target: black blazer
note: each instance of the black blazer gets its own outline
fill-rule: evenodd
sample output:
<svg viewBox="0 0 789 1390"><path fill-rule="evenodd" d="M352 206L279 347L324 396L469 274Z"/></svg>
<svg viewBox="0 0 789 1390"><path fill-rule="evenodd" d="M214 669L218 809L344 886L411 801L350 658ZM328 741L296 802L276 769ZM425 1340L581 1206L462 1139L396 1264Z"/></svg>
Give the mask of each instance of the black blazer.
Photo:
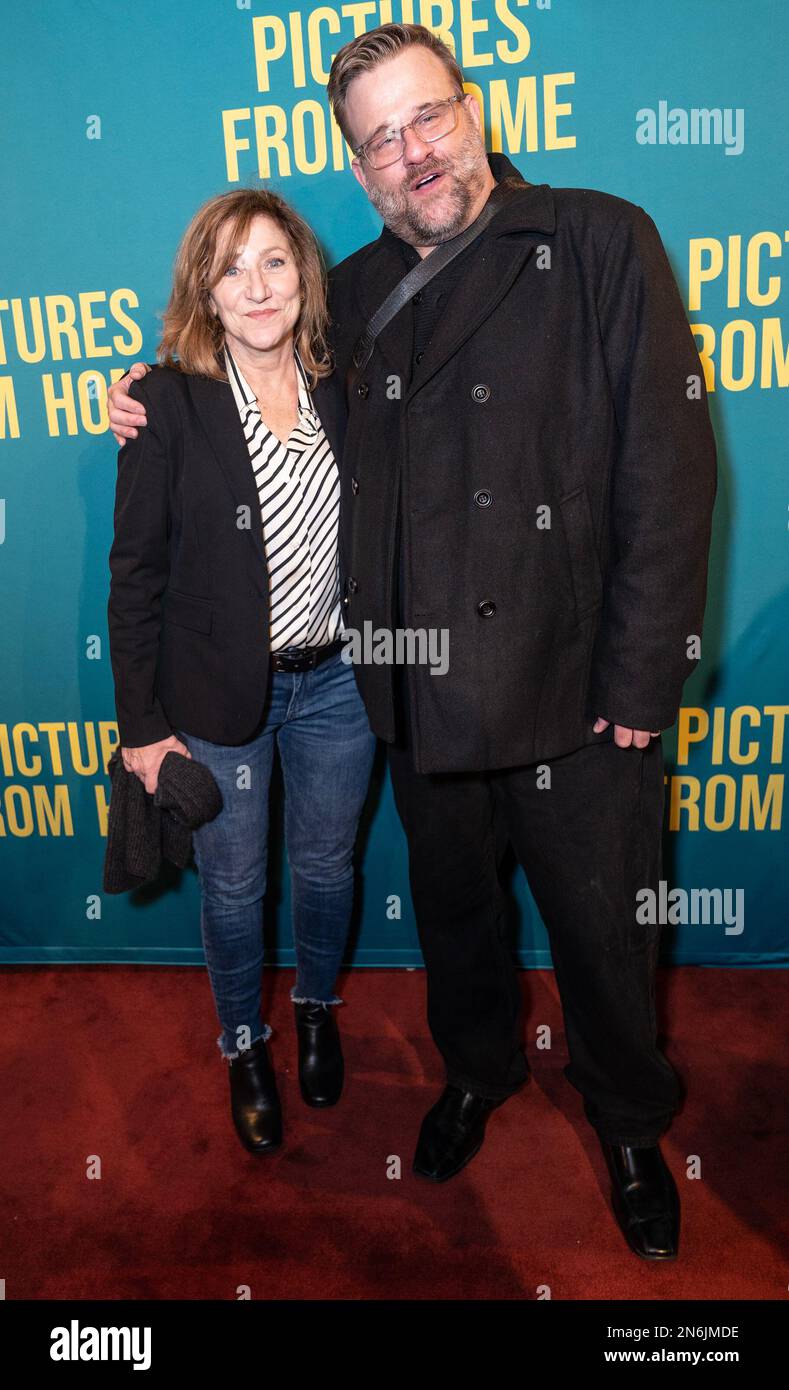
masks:
<svg viewBox="0 0 789 1390"><path fill-rule="evenodd" d="M247 445L230 384L156 365L141 383L133 382L129 393L145 406L149 424L119 449L108 609L109 635L120 743L135 748L161 740L177 729L220 744L239 744L251 739L263 715L269 676L269 592L259 499ZM311 394L339 468L345 430L345 394L336 374L321 380Z"/></svg>

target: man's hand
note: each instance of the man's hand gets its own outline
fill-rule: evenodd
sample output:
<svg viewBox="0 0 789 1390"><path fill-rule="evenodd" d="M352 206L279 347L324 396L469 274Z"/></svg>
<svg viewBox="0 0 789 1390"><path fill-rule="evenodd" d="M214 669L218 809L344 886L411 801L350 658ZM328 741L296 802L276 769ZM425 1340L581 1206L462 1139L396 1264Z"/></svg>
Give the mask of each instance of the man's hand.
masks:
<svg viewBox="0 0 789 1390"><path fill-rule="evenodd" d="M130 438L136 438L138 433L136 426L144 427L147 423L147 415L142 404L129 396L126 388L127 378L140 381L151 369L146 363L138 362L133 364L126 375L111 386L108 393L109 405L109 421L111 429L120 447Z"/></svg>
<svg viewBox="0 0 789 1390"><path fill-rule="evenodd" d="M659 737L660 731L648 731L615 725L614 740L617 745L624 748L632 746L641 749L646 748L651 738ZM593 732L599 733L609 727L610 721L598 717L593 727Z"/></svg>
<svg viewBox="0 0 789 1390"><path fill-rule="evenodd" d="M191 759L191 754L186 747L174 734L165 739L149 745L133 748L121 748L122 761L127 771L133 773L143 782L146 792L152 794L156 791L160 766L168 751L175 751Z"/></svg>

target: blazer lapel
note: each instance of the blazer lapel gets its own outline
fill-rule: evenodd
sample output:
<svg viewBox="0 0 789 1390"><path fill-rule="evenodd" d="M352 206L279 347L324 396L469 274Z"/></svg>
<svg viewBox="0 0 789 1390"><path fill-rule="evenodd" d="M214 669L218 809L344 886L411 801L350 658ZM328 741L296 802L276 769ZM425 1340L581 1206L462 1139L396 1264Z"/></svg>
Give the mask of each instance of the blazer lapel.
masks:
<svg viewBox="0 0 789 1390"><path fill-rule="evenodd" d="M260 513L260 501L247 443L230 383L202 376L189 375L187 379L192 400L220 468L225 477L236 505L249 507L253 523L249 530L257 557L265 566L266 558L262 527L254 522ZM339 470L344 443L346 405L343 391L337 375L319 379L311 395Z"/></svg>
<svg viewBox="0 0 789 1390"><path fill-rule="evenodd" d="M260 515L260 501L246 439L230 384L203 376L189 375L187 379L191 398L221 470L225 477L237 507L248 507L252 523L248 531L257 556L265 567L266 559Z"/></svg>

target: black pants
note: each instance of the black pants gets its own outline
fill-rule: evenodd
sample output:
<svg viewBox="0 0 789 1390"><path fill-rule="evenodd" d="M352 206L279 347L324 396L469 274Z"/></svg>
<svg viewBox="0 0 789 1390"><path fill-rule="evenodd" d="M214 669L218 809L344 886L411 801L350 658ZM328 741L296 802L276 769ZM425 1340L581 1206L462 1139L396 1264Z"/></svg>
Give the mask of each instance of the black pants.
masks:
<svg viewBox="0 0 789 1390"><path fill-rule="evenodd" d="M660 927L636 923L637 890L657 887L661 871L661 831L664 793L662 745L656 738L646 750L620 749L610 738L550 762L551 789L539 788L537 766L522 766L500 772L423 774L414 772L401 693L399 739L388 751L395 801L408 840L410 884L427 976L429 1027L445 1062L447 1082L492 1098L506 1097L519 1089L530 1073L522 1042L521 999L517 969L505 932L504 898L497 867L510 839L548 932L563 1014L570 1061L563 1073L583 1097L585 1114L602 1139L633 1145L652 1145L668 1127L682 1095L677 1075L656 1044L655 979Z"/></svg>

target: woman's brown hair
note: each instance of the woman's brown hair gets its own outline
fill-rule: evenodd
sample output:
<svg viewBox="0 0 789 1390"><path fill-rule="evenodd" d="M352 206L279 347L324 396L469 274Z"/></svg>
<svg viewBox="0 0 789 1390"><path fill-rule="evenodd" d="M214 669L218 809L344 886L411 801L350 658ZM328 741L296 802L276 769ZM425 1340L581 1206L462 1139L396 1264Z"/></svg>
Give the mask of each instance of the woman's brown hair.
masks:
<svg viewBox="0 0 789 1390"><path fill-rule="evenodd" d="M300 313L294 329L295 344L312 388L333 369L326 341L328 321L325 285L325 266L315 236L306 221L276 193L263 189L240 189L214 196L200 207L187 228L176 253L171 294L163 316L163 333L157 352L157 362L182 371L227 381L223 358L224 328L209 304L210 291L233 262L234 255L254 217L261 214L274 219L292 247L299 274L302 300ZM226 228L225 256L218 260L218 246Z"/></svg>

